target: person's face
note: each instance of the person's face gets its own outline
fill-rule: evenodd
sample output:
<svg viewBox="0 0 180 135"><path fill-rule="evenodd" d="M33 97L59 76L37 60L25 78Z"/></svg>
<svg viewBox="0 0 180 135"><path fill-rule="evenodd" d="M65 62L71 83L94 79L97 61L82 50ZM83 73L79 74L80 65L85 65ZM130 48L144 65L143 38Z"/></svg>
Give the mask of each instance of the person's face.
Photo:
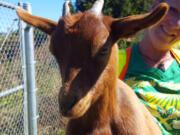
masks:
<svg viewBox="0 0 180 135"><path fill-rule="evenodd" d="M157 49L164 50L170 49L174 43L180 40L180 0L164 0L169 6L169 10L166 16L161 22L161 23L155 26L148 30L148 34L150 38L150 39ZM156 0L153 5L152 9L156 7L158 4L157 0Z"/></svg>

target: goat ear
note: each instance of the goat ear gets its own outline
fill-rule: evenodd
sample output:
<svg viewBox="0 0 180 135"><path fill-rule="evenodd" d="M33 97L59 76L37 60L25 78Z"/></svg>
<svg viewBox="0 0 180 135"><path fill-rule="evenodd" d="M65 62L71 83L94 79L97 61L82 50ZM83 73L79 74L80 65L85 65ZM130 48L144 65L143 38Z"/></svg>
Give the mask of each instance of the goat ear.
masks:
<svg viewBox="0 0 180 135"><path fill-rule="evenodd" d="M17 16L18 15L20 18L21 19L27 23L34 26L35 27L39 29L48 34L51 34L53 32L57 25L57 22L47 19L39 17L32 15L25 10L20 8L16 9Z"/></svg>
<svg viewBox="0 0 180 135"><path fill-rule="evenodd" d="M132 36L141 30L148 28L160 22L164 17L167 14L169 6L165 3L162 3L151 13L139 15L130 16L118 19L113 20L113 21L111 25L111 34L114 36L112 36L114 39L116 41L121 38L127 38Z"/></svg>

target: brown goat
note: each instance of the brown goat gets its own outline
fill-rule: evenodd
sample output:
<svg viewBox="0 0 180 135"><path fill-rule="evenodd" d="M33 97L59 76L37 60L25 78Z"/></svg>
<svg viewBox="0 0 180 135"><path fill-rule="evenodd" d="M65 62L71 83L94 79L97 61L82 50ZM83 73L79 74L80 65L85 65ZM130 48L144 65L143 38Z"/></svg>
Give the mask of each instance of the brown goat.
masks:
<svg viewBox="0 0 180 135"><path fill-rule="evenodd" d="M59 65L62 79L62 87L59 93L59 108L61 113L65 116L70 118L66 130L66 135L158 135L162 134L155 120L150 113L137 97L131 88L122 81L118 79L118 47L116 43L120 38L127 38L133 35L139 31L149 27L159 22L166 14L168 10L168 5L164 3L160 4L152 13L141 15L136 15L118 19L102 15L101 12L103 5L103 0L97 0L91 9L83 13L72 15L66 11L65 15L60 19L58 23L47 19L34 16L21 9L17 9L17 14L21 19L30 24L51 35L51 41L50 50L55 57Z"/></svg>

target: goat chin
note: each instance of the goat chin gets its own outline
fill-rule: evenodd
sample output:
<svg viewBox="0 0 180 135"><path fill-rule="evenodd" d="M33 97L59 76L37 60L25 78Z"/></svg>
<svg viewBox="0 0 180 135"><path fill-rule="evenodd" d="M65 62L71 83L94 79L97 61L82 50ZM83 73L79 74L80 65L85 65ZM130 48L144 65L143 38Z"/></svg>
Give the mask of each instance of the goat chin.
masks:
<svg viewBox="0 0 180 135"><path fill-rule="evenodd" d="M64 99L63 102L62 100L60 100L64 98L59 97L60 112L63 116L68 118L71 119L75 119L80 117L84 115L87 111L91 105L92 104L92 100L94 93L94 91L92 90L90 91L82 98L74 105L70 108L63 108L62 106L62 101L63 103L64 104L66 104L66 100L67 102L70 100L66 99L68 100Z"/></svg>

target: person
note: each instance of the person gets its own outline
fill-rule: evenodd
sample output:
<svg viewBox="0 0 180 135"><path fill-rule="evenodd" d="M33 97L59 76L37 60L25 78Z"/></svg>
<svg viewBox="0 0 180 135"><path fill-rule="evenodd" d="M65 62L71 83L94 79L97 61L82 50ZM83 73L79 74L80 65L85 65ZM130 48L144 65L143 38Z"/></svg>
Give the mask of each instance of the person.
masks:
<svg viewBox="0 0 180 135"><path fill-rule="evenodd" d="M174 44L180 41L180 0L155 0L152 5L151 10L155 9L156 6L161 2L165 2L169 5L169 9L167 14L160 23L148 29L145 34L143 38L140 42L125 50L119 50L119 78L125 81L129 85L130 85L140 99L146 106L155 118L160 127L162 131L163 135L180 135L180 54L177 50L173 49Z"/></svg>

